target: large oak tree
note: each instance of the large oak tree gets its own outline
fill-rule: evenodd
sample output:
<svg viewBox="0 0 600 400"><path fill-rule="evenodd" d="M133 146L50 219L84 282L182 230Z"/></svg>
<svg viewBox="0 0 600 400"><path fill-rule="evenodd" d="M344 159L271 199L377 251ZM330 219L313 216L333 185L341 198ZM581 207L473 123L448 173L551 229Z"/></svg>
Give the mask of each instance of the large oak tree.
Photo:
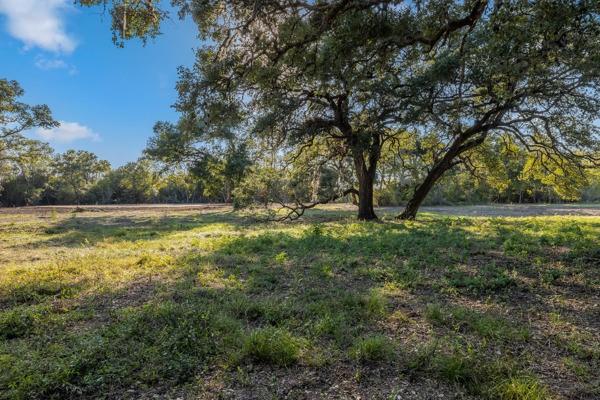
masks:
<svg viewBox="0 0 600 400"><path fill-rule="evenodd" d="M234 1L178 0L171 2L196 20L203 40L195 67L180 70L178 109L182 112L182 127L190 132L238 132L280 137L297 152L303 152L316 138L339 142L338 157L351 157L358 186L360 220L376 218L373 208L373 187L383 144L408 131L414 136L437 135L436 150L424 181L418 185L401 218L414 219L419 206L436 181L450 168L468 159L470 153L493 133L511 134L541 159L565 170L597 164L598 138L594 121L598 116L599 6L597 1L510 0L424 1L413 2L360 0L314 1ZM165 13L154 0L126 2L113 1L113 25L118 38L154 36ZM103 3L107 1L80 1L84 3ZM134 26L126 19L133 14Z"/></svg>

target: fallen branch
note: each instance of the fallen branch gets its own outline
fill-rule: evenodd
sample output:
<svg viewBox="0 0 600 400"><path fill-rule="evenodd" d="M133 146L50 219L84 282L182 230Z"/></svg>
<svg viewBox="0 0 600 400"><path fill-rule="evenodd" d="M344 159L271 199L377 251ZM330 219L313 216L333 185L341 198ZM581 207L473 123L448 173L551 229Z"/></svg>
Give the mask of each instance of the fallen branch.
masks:
<svg viewBox="0 0 600 400"><path fill-rule="evenodd" d="M339 193L334 195L328 198L309 203L295 202L294 205L290 205L284 202L276 202L281 206L281 210L282 209L288 210L286 214L278 218L270 218L267 220L274 222L282 222L288 220L293 221L298 219L303 216L303 215L306 210L314 208L318 205L325 204L332 202L349 194L354 194L358 195L358 190L354 188L350 188L341 193Z"/></svg>

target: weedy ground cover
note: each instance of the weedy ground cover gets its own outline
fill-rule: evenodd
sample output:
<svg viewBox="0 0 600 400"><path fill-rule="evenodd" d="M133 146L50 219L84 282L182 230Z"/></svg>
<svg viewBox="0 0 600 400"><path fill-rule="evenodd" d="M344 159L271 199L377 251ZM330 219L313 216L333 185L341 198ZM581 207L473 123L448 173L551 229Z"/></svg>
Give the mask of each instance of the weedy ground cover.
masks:
<svg viewBox="0 0 600 400"><path fill-rule="evenodd" d="M187 397L192 398L393 398L398 394L415 392L417 397L440 392L447 398L524 399L591 399L600 397L600 217L464 218L425 214L417 222L397 222L390 218L378 223L358 223L350 213L321 209L294 223L265 223L248 214L225 211L126 211L0 215L0 399L23 399Z"/></svg>

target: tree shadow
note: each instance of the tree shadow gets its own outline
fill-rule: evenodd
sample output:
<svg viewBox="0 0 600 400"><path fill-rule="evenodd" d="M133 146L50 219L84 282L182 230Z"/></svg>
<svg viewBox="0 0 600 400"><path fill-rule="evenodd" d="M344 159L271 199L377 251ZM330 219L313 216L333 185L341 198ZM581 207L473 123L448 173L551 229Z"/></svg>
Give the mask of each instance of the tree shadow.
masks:
<svg viewBox="0 0 600 400"><path fill-rule="evenodd" d="M10 248L17 250L23 247L31 248L58 247L80 247L84 245L94 245L102 241L121 242L153 241L162 239L171 234L184 232L196 229L200 230L218 223L226 229L241 229L257 222L250 217L230 212L215 212L213 213L174 215L165 214L161 216L154 215L146 216L102 216L88 215L82 216L74 214L69 218L65 218L50 224L43 231L45 239L32 242L16 244Z"/></svg>
<svg viewBox="0 0 600 400"><path fill-rule="evenodd" d="M410 355L423 344L442 339L456 345L479 348L490 363L503 359L494 352L498 351L516 358L529 355L544 357L549 364L570 353L568 349L559 349L559 356L542 351L552 333L531 324L531 315L557 312L569 317L579 311L571 305L548 304L546 299L559 293L589 303L594 301L593 280L598 278L598 268L581 272L597 254L589 249L598 242L568 224L543 233L538 225L517 229L513 222L504 220L483 222L469 219L434 217L417 222L383 223L331 222L332 213L319 214L314 220L292 224L259 224L237 215L172 216L150 221L135 221L135 229L116 240L154 240L147 232L159 231L159 236L224 223L236 232L214 239L208 248L190 248L178 255L168 275L152 274L101 294L86 292L72 304L68 312L83 314L81 322L68 322L50 329L51 334L33 333L31 345L7 352L19 370L14 377L38 376L39 383L28 387L20 380L16 386L42 397L92 396L96 393L135 397L167 392L199 375L217 380L215 391L226 385L239 394L266 385L271 376L278 376L280 387L269 393L284 397L299 396L304 389L323 394L331 385L335 376L354 377L360 372L364 378L353 383L357 392L369 394L368 387L386 387L415 366ZM248 356L247 337L255 331L269 327L288 333L299 348L298 367L285 368ZM393 357L365 365L352 355L358 340L375 336L387 338L394 343ZM86 224L63 223L67 233L89 235L94 244L119 231L127 222L95 217ZM560 276L543 277L548 262L563 269ZM557 370L536 370L552 383L560 381ZM582 329L595 329L592 313L578 320ZM32 351L43 343L61 342L48 352ZM520 336L520 328L535 329L535 340ZM301 369L308 378L296 377L302 384L290 385L290 379ZM52 359L47 370L41 369L35 363L45 357ZM51 370L69 367L69 372L56 377ZM585 278L572 283L566 278L583 273ZM22 361L16 359L19 350L29 352Z"/></svg>

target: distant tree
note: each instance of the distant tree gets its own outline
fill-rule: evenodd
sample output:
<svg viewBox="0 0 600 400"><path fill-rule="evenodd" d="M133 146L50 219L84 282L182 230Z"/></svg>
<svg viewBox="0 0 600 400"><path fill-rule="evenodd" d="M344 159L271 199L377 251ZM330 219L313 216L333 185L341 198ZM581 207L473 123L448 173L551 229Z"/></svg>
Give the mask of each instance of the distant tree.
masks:
<svg viewBox="0 0 600 400"><path fill-rule="evenodd" d="M600 202L600 169L588 172L588 184L581 189L581 200L588 202Z"/></svg>
<svg viewBox="0 0 600 400"><path fill-rule="evenodd" d="M117 203L127 203L131 204L140 203L150 203L155 201L158 194L160 179L158 172L154 169L150 161L142 158L134 162L127 163L113 171L110 175L110 179L112 183L113 196L113 201Z"/></svg>
<svg viewBox="0 0 600 400"><path fill-rule="evenodd" d="M54 176L52 182L57 201L61 203L74 203L79 204L85 199L86 193L93 185L110 171L110 165L108 161L99 159L95 154L88 151L78 150L69 150L64 153L57 156L53 163Z"/></svg>
<svg viewBox="0 0 600 400"><path fill-rule="evenodd" d="M161 202L172 203L183 203L196 202L201 200L201 196L199 183L196 177L184 170L170 170L162 178L158 196Z"/></svg>
<svg viewBox="0 0 600 400"><path fill-rule="evenodd" d="M282 220L299 218L306 210L323 203L332 202L342 198L357 195L356 191L352 189L347 189L355 183L352 171L352 159L348 157L338 157L339 150L334 143L329 143L325 140L316 139L311 145L291 155L284 155L282 160L275 157L268 151L255 155L253 164L248 173L236 189L234 196L234 205L242 207L254 204L260 204L272 211L282 208L286 213L272 215L273 219Z"/></svg>
<svg viewBox="0 0 600 400"><path fill-rule="evenodd" d="M5 79L0 79L0 162L16 161L21 157L29 153L40 149L38 143L27 138L23 135L26 131L36 127L47 128L58 126L58 122L54 121L49 108L45 105L39 105L31 106L17 100L24 95L24 91L21 87L18 82Z"/></svg>
<svg viewBox="0 0 600 400"><path fill-rule="evenodd" d="M39 200L48 178L44 165L52 151L46 144L24 137L25 132L35 127L49 128L57 126L57 122L53 120L49 108L44 105L30 106L18 100L25 94L18 82L0 78L0 202L4 205L20 205L31 204Z"/></svg>
<svg viewBox="0 0 600 400"><path fill-rule="evenodd" d="M9 161L5 161L3 170L0 174L0 204L4 206L21 206L37 204L43 201L45 193L48 188L49 181L52 174L51 168L53 152L49 145L41 142L31 140L21 150L17 158Z"/></svg>
<svg viewBox="0 0 600 400"><path fill-rule="evenodd" d="M154 128L154 135L149 141L144 153L152 159L173 167L183 166L198 179L204 196L220 201L231 202L233 191L243 177L250 162L246 143L232 132L225 129L216 129L203 125L190 127L183 121L177 125L164 122L157 123Z"/></svg>
<svg viewBox="0 0 600 400"><path fill-rule="evenodd" d="M115 187L115 183L113 178L115 170L112 170L105 175L94 183L89 188L86 192L84 198L84 202L90 204L109 204L118 202L114 198Z"/></svg>

